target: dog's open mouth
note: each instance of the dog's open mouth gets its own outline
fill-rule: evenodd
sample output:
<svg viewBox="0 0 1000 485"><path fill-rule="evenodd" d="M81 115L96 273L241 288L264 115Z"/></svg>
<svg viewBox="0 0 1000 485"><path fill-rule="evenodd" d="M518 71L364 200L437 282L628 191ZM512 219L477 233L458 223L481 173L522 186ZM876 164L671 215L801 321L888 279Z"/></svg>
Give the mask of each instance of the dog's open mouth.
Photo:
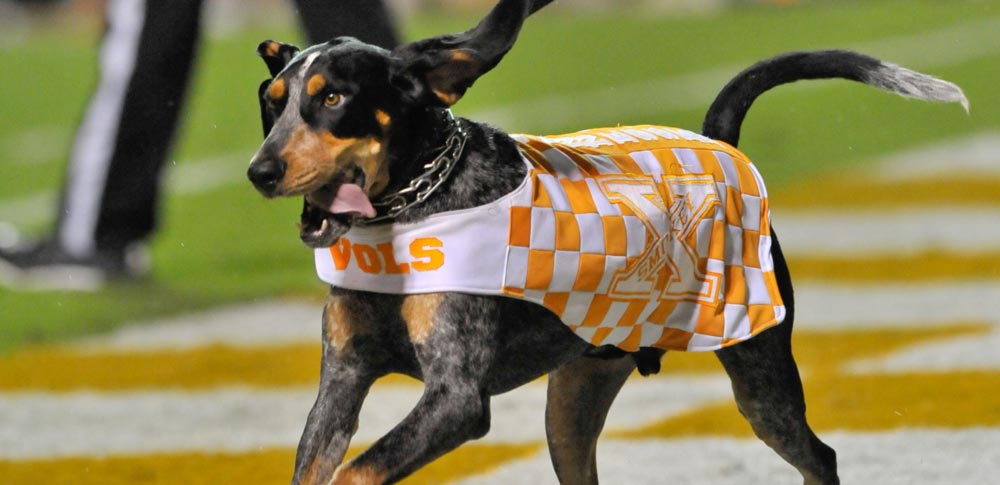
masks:
<svg viewBox="0 0 1000 485"><path fill-rule="evenodd" d="M364 175L359 170L359 175L352 181L335 180L306 195L300 223L300 238L308 246L316 248L328 247L336 243L337 239L349 230L356 219L375 217L375 210L364 190Z"/></svg>

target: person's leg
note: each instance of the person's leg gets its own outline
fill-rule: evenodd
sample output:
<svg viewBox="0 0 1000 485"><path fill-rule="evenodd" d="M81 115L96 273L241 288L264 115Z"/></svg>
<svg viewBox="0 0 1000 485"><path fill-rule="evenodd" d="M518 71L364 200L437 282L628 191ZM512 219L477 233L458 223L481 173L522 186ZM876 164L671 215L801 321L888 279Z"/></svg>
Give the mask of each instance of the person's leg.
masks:
<svg viewBox="0 0 1000 485"><path fill-rule="evenodd" d="M0 250L0 281L16 287L59 288L79 289L97 286L109 278L129 276L137 270L126 262L126 250L149 235L155 227L161 169L168 154L186 92L199 33L201 0L175 0L170 2L125 0L109 0L106 9L107 27L99 48L99 78L76 134L71 150L54 235L50 240L30 248Z"/></svg>
<svg viewBox="0 0 1000 485"><path fill-rule="evenodd" d="M162 166L169 153L189 82L199 30L201 0L146 1L114 0L108 4L110 28L101 50L101 83L91 103L73 149L58 228L58 242L70 254L83 257L102 251L122 252L127 246L148 236L155 227Z"/></svg>
<svg viewBox="0 0 1000 485"><path fill-rule="evenodd" d="M366 42L390 49L396 46L399 42L390 13L383 1L379 0L295 0L299 15L309 44L325 42L339 36L350 36Z"/></svg>

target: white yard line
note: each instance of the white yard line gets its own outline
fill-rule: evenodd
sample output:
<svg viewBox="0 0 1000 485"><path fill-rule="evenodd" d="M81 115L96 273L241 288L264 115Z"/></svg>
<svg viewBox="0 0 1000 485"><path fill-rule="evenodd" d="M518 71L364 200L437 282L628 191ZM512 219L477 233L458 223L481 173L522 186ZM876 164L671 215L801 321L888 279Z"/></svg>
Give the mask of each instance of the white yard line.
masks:
<svg viewBox="0 0 1000 485"><path fill-rule="evenodd" d="M979 281L927 282L834 283L813 281L795 283L796 329L818 329L827 330L846 329L913 328L961 323L982 323L1000 326L1000 280L983 280Z"/></svg>
<svg viewBox="0 0 1000 485"><path fill-rule="evenodd" d="M0 460L187 451L250 451L268 447L294 447L317 389L310 387L280 389L225 388L203 391L0 393ZM798 329L860 329L979 322L997 325L987 336L957 338L910 347L885 358L851 362L848 371L869 373L1000 368L1000 280L907 283L901 282L870 284L800 281L796 286ZM929 250L1000 251L1000 209L989 207L940 207L903 210L773 211L782 244L789 255L836 256L916 253ZM837 449L844 483L916 484L991 483L1000 472L1000 428L950 430L900 430L876 433L825 433L822 438ZM796 472L756 439L687 438L683 439L603 440L598 453L602 478L609 483L802 483ZM72 347L83 352L144 351L218 345L261 347L318 342L321 302L265 302L240 305L125 327L113 333L79 342ZM508 127L541 114L562 124L580 116L578 99L588 99L586 112L605 111L610 118L657 102L679 109L708 106L717 87L746 65L730 65L681 76L541 100L527 101L473 115ZM660 377L630 381L614 404L606 429L634 429L699 406L731 400L728 380L721 375L705 377ZM1000 19L988 19L914 36L885 39L853 48L916 68L938 67L997 54ZM947 176L959 170L964 176L999 177L1000 132L973 135L886 157L878 176L887 183ZM493 399L492 428L484 443L544 442L544 384L534 383ZM421 395L419 385L376 385L366 402L355 443L370 443L401 420ZM179 165L167 181L172 193L197 193L242 181L247 153ZM462 481L467 484L556 483L546 451L502 466L489 473ZM42 192L0 201L0 220L21 224L36 223L54 215L55 193Z"/></svg>
<svg viewBox="0 0 1000 485"><path fill-rule="evenodd" d="M166 185L168 193L176 195L196 194L245 181L245 169L249 162L250 152L245 153L235 153L221 156L195 160L178 165L175 161L167 162L172 166L166 170ZM45 222L55 216L58 193L53 190L44 190L25 195L0 199L0 221L18 225L27 225Z"/></svg>
<svg viewBox="0 0 1000 485"><path fill-rule="evenodd" d="M1000 371L1000 354L997 350L1000 346L1000 327L985 335L978 335L940 340L909 347L885 357L852 361L844 366L845 370L852 373L865 374L905 373L914 372L942 372L987 370L994 372Z"/></svg>
<svg viewBox="0 0 1000 485"><path fill-rule="evenodd" d="M245 451L268 447L294 447L302 430L305 418L315 396L315 388L253 390L240 387L197 392L167 391L136 392L12 393L0 394L0 459L19 459L183 451ZM728 381L724 376L705 377L660 377L630 381L618 398L608 419L607 429L630 429L707 404L732 399ZM534 383L492 399L492 431L479 442L492 443L544 442L545 385ZM376 385L366 399L355 443L371 443L402 420L419 398L422 387L410 385Z"/></svg>
<svg viewBox="0 0 1000 485"><path fill-rule="evenodd" d="M67 125L48 125L35 127L0 136L0 154L8 154L4 161L16 166L21 165L31 165L58 158L65 157L71 140L72 133Z"/></svg>
<svg viewBox="0 0 1000 485"><path fill-rule="evenodd" d="M1000 179L1000 132L993 131L965 135L932 144L905 150L882 158L876 165L876 177L884 182L901 182L919 180L939 180Z"/></svg>
<svg viewBox="0 0 1000 485"><path fill-rule="evenodd" d="M887 183L933 179L940 180L978 178L1000 179L1000 132L989 131L965 135L940 142L909 149L885 156L875 163L877 179ZM170 193L176 195L197 194L221 187L244 182L248 154L243 152L179 164L172 162L167 172L167 186ZM0 221L18 225L38 223L54 215L57 194L53 191L41 191L17 197L0 198ZM41 136L31 132L30 136ZM699 81L693 80L692 85Z"/></svg>
<svg viewBox="0 0 1000 485"><path fill-rule="evenodd" d="M661 112L665 110L707 109L717 93L733 76L753 63L748 62L721 66L702 71L637 82L627 81L621 84L582 91L570 91L560 95L548 95L541 98L513 101L500 106L477 110L467 114L457 107L459 114L478 121L484 121L512 132L529 131L548 133L578 124L581 117L592 116L598 113L611 124L627 115ZM667 120L657 120L652 122L670 122Z"/></svg>
<svg viewBox="0 0 1000 485"><path fill-rule="evenodd" d="M211 310L128 325L108 334L90 337L76 342L72 347L78 350L96 352L121 351L137 352L157 350L182 350L211 345L224 345L236 347L262 347L279 346L298 343L318 343L321 335L322 303L268 301L242 304L216 308Z"/></svg>
<svg viewBox="0 0 1000 485"><path fill-rule="evenodd" d="M0 398L0 457L7 459L47 458L69 456L99 456L115 454L205 450L226 451L254 450L258 447L290 446L295 443L297 431L301 430L315 391L303 388L295 391L226 389L195 393L165 391L122 393L77 392L73 393L9 393Z"/></svg>
<svg viewBox="0 0 1000 485"><path fill-rule="evenodd" d="M1000 280L921 282L888 281L877 283L839 283L810 280L797 282L795 286L797 325L800 329L843 329L939 326L958 322L1000 324ZM83 352L137 352L159 350L180 350L213 345L224 345L238 347L269 347L300 343L318 343L320 336L321 303L272 301L237 305L147 322L136 322L108 334L90 337L68 347Z"/></svg>
<svg viewBox="0 0 1000 485"><path fill-rule="evenodd" d="M19 226L41 223L55 217L57 194L53 191L40 191L21 196L0 199L0 221Z"/></svg>
<svg viewBox="0 0 1000 485"><path fill-rule="evenodd" d="M930 251L953 253L968 252L979 253L1000 251L1000 208L993 206L919 206L916 202L914 207L888 208L840 208L797 210L778 207L772 208L772 219L782 247L792 259L798 254L813 257L860 257L886 255L914 255Z"/></svg>
<svg viewBox="0 0 1000 485"><path fill-rule="evenodd" d="M907 429L884 432L849 433L845 432L825 433L820 437L837 451L840 476L843 483L892 485L994 483L1000 468L1000 428L955 430L931 429ZM599 443L597 455L599 474L603 482L639 484L694 484L737 485L757 483L776 484L802 484L802 477L761 442L751 439L719 438L687 438L683 439L614 440L606 439ZM547 452L541 451L533 457L504 464L492 471L457 482L463 485L538 485L557 484Z"/></svg>
<svg viewBox="0 0 1000 485"><path fill-rule="evenodd" d="M569 92L563 95L520 101L493 108L487 108L468 114L472 118L512 129L542 119L549 126L565 126L586 113L604 112L608 119L615 119L623 114L645 111L658 104L676 109L705 108L729 78L752 63L747 61L690 73L587 91ZM847 47L917 68L941 67L997 54L1000 50L995 32L1000 29L1000 19L989 18L947 27L936 31L888 38ZM168 190L184 193L194 193L241 181L249 153L236 153L229 155L180 165L169 177ZM0 199L0 220L19 225L35 224L53 217L57 194L53 191L41 191L23 196ZM62 127L42 127L4 136L0 141L0 147L21 146L35 146L40 138L49 139L54 132L65 139L67 135ZM51 156L51 147L64 144L48 144L36 154L28 155L28 160ZM588 99L587 103L580 103L579 99Z"/></svg>
<svg viewBox="0 0 1000 485"><path fill-rule="evenodd" d="M255 148L252 147L245 152L239 152L177 164L176 162L171 162L172 166L167 173L167 187L171 194L180 195L201 193L224 186L246 181L246 169Z"/></svg>
<svg viewBox="0 0 1000 485"><path fill-rule="evenodd" d="M493 108L487 108L469 113L469 118L486 121L509 130L527 130L548 131L571 125L583 114L601 113L607 120L615 120L627 115L660 111L665 107L676 110L706 108L727 81L757 60L747 60L702 71L637 82L629 82L591 90L570 92L560 95L517 101ZM845 48L872 55L884 60L916 69L934 69L1000 54L1000 38L995 34L1000 28L1000 18L987 18L942 28L938 30L891 37L844 46L829 46L833 48ZM795 89L813 89L823 84L805 84Z"/></svg>

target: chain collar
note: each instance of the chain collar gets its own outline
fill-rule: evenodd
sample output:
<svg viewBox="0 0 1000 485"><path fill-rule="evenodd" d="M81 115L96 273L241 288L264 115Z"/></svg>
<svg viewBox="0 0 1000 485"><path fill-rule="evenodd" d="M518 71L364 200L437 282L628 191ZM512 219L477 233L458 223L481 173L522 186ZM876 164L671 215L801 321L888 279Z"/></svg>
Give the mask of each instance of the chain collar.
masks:
<svg viewBox="0 0 1000 485"><path fill-rule="evenodd" d="M424 172L415 178L405 187L393 193L385 195L371 203L378 213L383 213L373 218L356 221L362 225L367 225L394 219L405 211L427 199L448 177L462 154L466 140L466 135L459 122L448 109L447 113L451 128L451 132L441 149L441 151L434 159L423 166Z"/></svg>

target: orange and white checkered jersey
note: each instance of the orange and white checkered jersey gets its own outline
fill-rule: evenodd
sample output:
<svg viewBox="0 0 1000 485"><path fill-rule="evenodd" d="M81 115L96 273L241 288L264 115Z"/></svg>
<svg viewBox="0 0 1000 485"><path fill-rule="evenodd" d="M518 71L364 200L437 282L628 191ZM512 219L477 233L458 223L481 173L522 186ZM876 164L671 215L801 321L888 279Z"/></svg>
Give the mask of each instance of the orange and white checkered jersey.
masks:
<svg viewBox="0 0 1000 485"><path fill-rule="evenodd" d="M714 350L745 340L785 319L785 310L774 275L766 188L757 170L744 154L731 146L682 129L647 125L588 130L560 136L513 135L530 172L519 188L494 203L470 209L436 214L419 223L353 227L333 248L316 250L317 271L323 280L337 287L401 294L453 291L520 298L547 307L581 338L595 345L613 345L630 352L642 347L696 351Z"/></svg>

